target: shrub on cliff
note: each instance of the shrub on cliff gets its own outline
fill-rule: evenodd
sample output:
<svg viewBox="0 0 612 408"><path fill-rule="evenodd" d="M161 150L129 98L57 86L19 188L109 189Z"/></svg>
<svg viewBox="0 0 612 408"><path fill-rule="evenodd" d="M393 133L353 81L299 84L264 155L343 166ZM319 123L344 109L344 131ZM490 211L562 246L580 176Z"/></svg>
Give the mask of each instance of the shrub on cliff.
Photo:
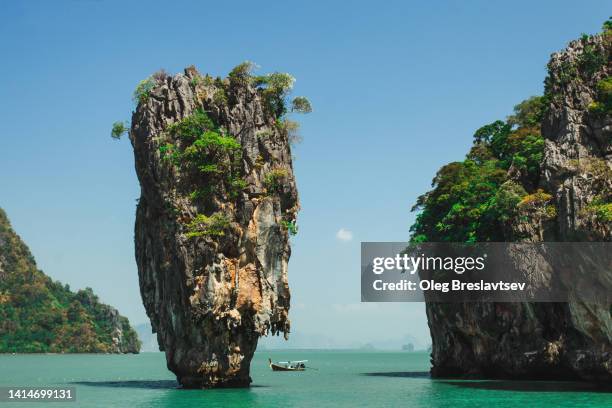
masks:
<svg viewBox="0 0 612 408"><path fill-rule="evenodd" d="M277 168L278 169L273 169L269 172L268 172L264 178L264 184L268 192L277 192L282 185L284 180L288 175L287 169Z"/></svg>
<svg viewBox="0 0 612 408"><path fill-rule="evenodd" d="M596 72L600 70L607 62L607 56L603 54L601 50L592 44L590 42L591 36L584 34L581 39L584 44L583 50L578 59L578 68L579 72L586 74L587 77L590 77Z"/></svg>
<svg viewBox="0 0 612 408"><path fill-rule="evenodd" d="M289 74L276 72L255 78L255 84L262 89L262 93L268 109L275 117L280 118L287 113L286 98L293 87L295 80L296 79Z"/></svg>
<svg viewBox="0 0 612 408"><path fill-rule="evenodd" d="M144 103L149 97L151 91L155 86L155 79L151 76L139 82L133 94L133 101L138 104L139 103Z"/></svg>
<svg viewBox="0 0 612 408"><path fill-rule="evenodd" d="M605 32L612 31L612 17L609 18L604 22L602 26L602 30Z"/></svg>
<svg viewBox="0 0 612 408"><path fill-rule="evenodd" d="M612 77L609 76L599 81L596 86L597 90L596 100L591 103L588 108L592 112L605 115L612 113Z"/></svg>
<svg viewBox="0 0 612 408"><path fill-rule="evenodd" d="M287 131L288 136L292 142L299 141L299 136L297 136L297 122L288 120L285 115L289 113L308 113L312 112L312 106L309 100L303 96L298 96L289 102L288 97L293 87L295 81L294 77L287 73L276 72L264 75L253 75L253 71L258 67L255 63L249 61L245 61L232 69L228 77L231 83L240 86L245 86L252 85L258 88L265 102L265 105L269 113L276 118L280 130Z"/></svg>
<svg viewBox="0 0 612 408"><path fill-rule="evenodd" d="M194 113L171 125L166 130L171 140L160 145L159 150L161 157L174 165L187 174L199 174L207 177L207 183L211 186L223 186L230 196L234 196L240 190L246 186L246 182L241 178L240 169L241 148L239 142L231 135L227 134L202 110L198 109ZM191 197L196 198L202 196L195 190ZM212 188L209 192L213 192Z"/></svg>
<svg viewBox="0 0 612 408"><path fill-rule="evenodd" d="M230 72L228 76L230 82L242 86L246 86L251 83L252 73L257 67L256 64L250 61L245 61L233 68Z"/></svg>
<svg viewBox="0 0 612 408"><path fill-rule="evenodd" d="M289 235L293 236L297 235L298 231L298 227L295 223L294 221L281 220L280 224L282 228L286 230L289 234Z"/></svg>
<svg viewBox="0 0 612 408"><path fill-rule="evenodd" d="M225 231L230 226L230 222L226 215L221 212L217 212L209 216L202 214L196 215L192 221L187 226L187 232L186 236L189 238L196 237L216 237L225 235Z"/></svg>
<svg viewBox="0 0 612 408"><path fill-rule="evenodd" d="M306 97L300 96L295 98L292 101L292 106L291 111L293 112L304 113L308 113L312 112L312 107L310 102Z"/></svg>
<svg viewBox="0 0 612 408"><path fill-rule="evenodd" d="M111 137L114 139L120 139L122 135L126 134L128 132L128 128L126 124L124 122L118 121L113 123L111 133Z"/></svg>
<svg viewBox="0 0 612 408"><path fill-rule="evenodd" d="M189 142L193 142L197 138L205 131L215 129L216 127L213 121L203 110L199 109L192 114L175 123L168 125L167 132L172 136L177 137L185 140Z"/></svg>
<svg viewBox="0 0 612 408"><path fill-rule="evenodd" d="M540 126L544 114L546 110L547 99L543 96L532 96L514 107L514 113L507 118L507 123L513 126L532 128Z"/></svg>
<svg viewBox="0 0 612 408"><path fill-rule="evenodd" d="M593 216L598 222L608 223L612 222L612 202L606 202L600 199L596 199L595 201L591 203L583 210L585 214Z"/></svg>

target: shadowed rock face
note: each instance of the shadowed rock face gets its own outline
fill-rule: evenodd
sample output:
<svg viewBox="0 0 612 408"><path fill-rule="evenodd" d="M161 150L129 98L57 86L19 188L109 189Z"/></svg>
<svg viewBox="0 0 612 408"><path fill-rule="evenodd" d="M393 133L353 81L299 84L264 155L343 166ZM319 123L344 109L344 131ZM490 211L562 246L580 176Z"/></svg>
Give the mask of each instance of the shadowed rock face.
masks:
<svg viewBox="0 0 612 408"><path fill-rule="evenodd" d="M592 304L580 300L580 292L573 292L569 303L503 303L427 304L427 314L432 337L432 376L456 376L573 379L577 378L599 382L612 382L612 322L610 305ZM540 187L552 194L557 213L556 219L543 224L529 214L523 214L508 233L506 239L512 241L519 236L529 241L610 241L612 229L609 220L602 220L589 211L589 205L599 200L610 202L612 187L612 119L609 113L596 112L588 106L598 98L596 83L611 74L610 52L612 39L610 33L572 42L566 50L552 55L546 84L551 103L542 124L542 133L545 138L544 159L541 168ZM551 277L571 291L573 280L556 276ZM588 53L599 55L604 59L600 64L589 64ZM612 271L608 271L607 282L612 281Z"/></svg>
<svg viewBox="0 0 612 408"><path fill-rule="evenodd" d="M268 334L288 334L290 293L287 281L287 267L290 251L287 223L293 223L299 208L287 131L278 124L277 117L267 109L262 92L245 81L215 80L202 76L192 67L172 77L160 72L151 79L152 89L140 101L133 115L130 135L135 155L136 170L141 186L141 196L138 204L135 231L136 254L142 299L161 349L165 351L168 367L185 387L242 387L250 384L249 367L259 337ZM171 145L177 150L186 148L185 141L170 130L171 126L199 112L203 112L211 119L218 133L234 138L240 146L233 160L219 155L219 173L231 165L245 184L233 190L223 176L189 169L164 155L163 146ZM210 233L192 234L198 215L210 216L221 213L226 223Z"/></svg>

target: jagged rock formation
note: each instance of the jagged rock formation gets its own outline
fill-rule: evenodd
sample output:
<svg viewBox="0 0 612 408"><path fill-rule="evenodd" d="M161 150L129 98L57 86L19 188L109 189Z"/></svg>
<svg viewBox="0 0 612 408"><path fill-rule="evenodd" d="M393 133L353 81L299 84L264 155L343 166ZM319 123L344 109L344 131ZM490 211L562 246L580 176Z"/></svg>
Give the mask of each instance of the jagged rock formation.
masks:
<svg viewBox="0 0 612 408"><path fill-rule="evenodd" d="M601 85L611 74L612 31L606 30L603 34L590 36L571 42L566 50L551 56L545 94L546 108L540 125L544 141L543 157L536 183L541 190L522 200L518 207L519 214L509 221L500 240L553 241L608 241L612 239L610 214L612 198L612 117L610 113L610 90ZM427 303L427 314L432 337L432 375L436 377L459 376L522 378L580 379L610 383L612 379L612 310L608 304L594 304L581 300L579 292L573 292L568 303L475 303L453 304ZM517 190L533 190L513 164L507 171ZM549 203L547 212L538 203ZM572 281L560 282L571 289ZM607 280L612 282L612 271L608 272Z"/></svg>
<svg viewBox="0 0 612 408"><path fill-rule="evenodd" d="M172 77L160 72L139 85L138 106L133 115L130 137L134 149L137 174L141 185L141 196L138 204L135 231L136 254L142 298L160 347L166 353L167 365L184 387L237 387L250 385L249 367L259 336L290 332L288 315L290 295L287 279L287 266L290 254L289 233L294 232L298 201L289 142L290 123L281 118L285 111L283 99L289 86L272 83L260 87L266 78L253 79L243 63L224 80L201 75L192 67Z"/></svg>
<svg viewBox="0 0 612 408"><path fill-rule="evenodd" d="M553 54L549 66L550 75L547 81L547 93L552 96L549 110L542 123L542 132L546 141L541 183L544 189L554 193L558 215L555 223L546 234L554 241L609 241L612 237L611 222L600 220L590 206L597 202L610 202L610 192L612 188L612 116L610 111L593 109L593 104L607 96L602 96L599 83L612 75L612 30L602 34L573 41L564 52Z"/></svg>
<svg viewBox="0 0 612 408"><path fill-rule="evenodd" d="M127 318L122 316L112 307L101 303L90 288L75 293L59 282L54 281L37 268L34 258L27 247L13 230L5 213L0 208L0 353L36 353L40 352L69 353L139 353L140 343Z"/></svg>

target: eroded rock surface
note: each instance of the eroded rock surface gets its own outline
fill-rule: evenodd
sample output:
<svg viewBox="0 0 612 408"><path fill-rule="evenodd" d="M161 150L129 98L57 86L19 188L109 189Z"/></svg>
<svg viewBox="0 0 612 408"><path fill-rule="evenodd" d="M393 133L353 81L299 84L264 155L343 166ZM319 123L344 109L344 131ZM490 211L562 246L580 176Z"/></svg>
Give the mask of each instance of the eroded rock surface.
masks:
<svg viewBox="0 0 612 408"><path fill-rule="evenodd" d="M167 365L184 387L249 386L249 366L259 337L268 334L288 334L290 295L287 278L287 266L290 255L289 233L294 226L299 207L287 129L267 102L263 91L244 78L216 79L201 75L192 67L172 77L160 72L150 79L150 89L143 95L133 116L130 137L134 148L136 168L141 187L135 230L136 253L142 298L160 347L166 353ZM188 136L194 115L211 119L205 130L215 132L199 139ZM236 148L228 137L239 143ZM204 119L193 126L202 126Z"/></svg>
<svg viewBox="0 0 612 408"><path fill-rule="evenodd" d="M458 376L529 378L580 379L609 383L612 379L612 311L609 304L595 304L583 301L579 292L573 292L569 303L503 303L427 304L427 314L432 337L432 374L439 377ZM506 240L549 241L611 241L611 221L599 213L602 204L610 203L612 187L612 116L602 108L596 109L594 102L601 101L601 93L597 84L612 73L610 58L612 36L610 32L571 42L566 50L552 55L546 85L549 105L542 124L542 134L545 138L544 157L538 186L551 194L557 216L544 222L536 214L525 211L506 234ZM571 289L571 277L559 283ZM612 270L604 279L612 280Z"/></svg>

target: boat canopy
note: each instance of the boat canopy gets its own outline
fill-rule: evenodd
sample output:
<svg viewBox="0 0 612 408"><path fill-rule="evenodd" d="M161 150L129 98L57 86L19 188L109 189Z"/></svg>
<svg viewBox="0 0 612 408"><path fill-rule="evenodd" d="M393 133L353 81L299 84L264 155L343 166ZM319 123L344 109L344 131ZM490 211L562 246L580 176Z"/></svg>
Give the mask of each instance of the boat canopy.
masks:
<svg viewBox="0 0 612 408"><path fill-rule="evenodd" d="M293 360L291 361L281 361L276 363L279 364L283 364L300 363L304 363L309 361L307 360Z"/></svg>

